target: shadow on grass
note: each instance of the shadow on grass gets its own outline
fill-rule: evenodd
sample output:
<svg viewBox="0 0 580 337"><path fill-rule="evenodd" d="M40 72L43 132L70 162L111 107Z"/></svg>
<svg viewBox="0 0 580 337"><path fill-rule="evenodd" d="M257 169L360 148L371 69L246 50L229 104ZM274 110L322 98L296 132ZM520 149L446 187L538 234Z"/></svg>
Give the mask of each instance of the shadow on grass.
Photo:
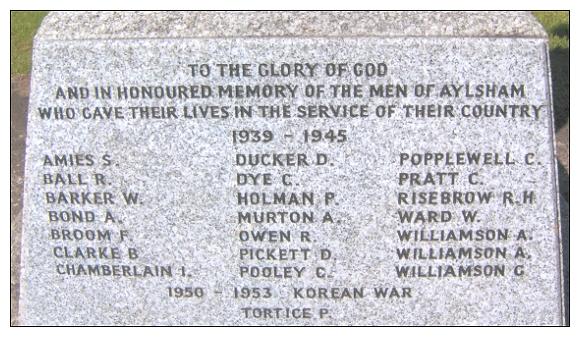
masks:
<svg viewBox="0 0 580 337"><path fill-rule="evenodd" d="M551 33L555 35L560 37L564 37L568 39L569 41L569 25L564 23L560 23L562 24L559 24L555 27L550 30Z"/></svg>
<svg viewBox="0 0 580 337"><path fill-rule="evenodd" d="M10 190L10 201L11 205L10 214L11 240L10 245L11 249L10 262L10 290L11 295L10 308L10 322L11 326L18 325L18 313L20 286L20 277L22 216L23 192L25 151L25 147L27 116L29 97L29 78L24 76L17 76L11 79L10 114L10 181L11 185Z"/></svg>
<svg viewBox="0 0 580 337"><path fill-rule="evenodd" d="M570 79L569 71L570 67L570 54L568 48L556 48L550 52L550 58L552 78L555 131L558 131L569 123L570 105L570 91L569 87ZM565 321L565 325L570 326L570 259L569 254L570 248L569 237L570 215L569 217L570 189L570 178L566 169L558 162L558 180L560 194L567 203L567 207L561 204L561 232L563 256L562 255L563 262ZM553 32L557 35L563 34L568 35L569 31L567 24L556 27Z"/></svg>
<svg viewBox="0 0 580 337"><path fill-rule="evenodd" d="M569 72L570 70L570 54L569 49L557 49L550 52L550 59L552 76L553 96L555 122L556 132L568 122L570 110L569 106L570 88L569 90L570 78Z"/></svg>
<svg viewBox="0 0 580 337"><path fill-rule="evenodd" d="M565 315L565 325L570 325L570 221L569 186L569 176L566 171L560 163L558 163L558 169L560 189L560 210L561 224L560 229L562 249L563 288Z"/></svg>
<svg viewBox="0 0 580 337"><path fill-rule="evenodd" d="M570 53L569 48L565 48L554 43L550 51L550 58L552 77L553 97L556 131L557 131L568 122L570 109L569 104L570 91L569 87L570 81ZM551 29L550 28L550 33L558 37L569 40L569 25L562 23Z"/></svg>

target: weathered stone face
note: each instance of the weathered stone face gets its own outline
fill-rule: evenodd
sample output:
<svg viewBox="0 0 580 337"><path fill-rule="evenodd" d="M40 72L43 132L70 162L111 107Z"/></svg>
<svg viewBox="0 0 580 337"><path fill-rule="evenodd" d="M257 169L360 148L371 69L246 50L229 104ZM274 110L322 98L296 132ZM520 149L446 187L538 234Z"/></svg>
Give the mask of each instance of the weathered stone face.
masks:
<svg viewBox="0 0 580 337"><path fill-rule="evenodd" d="M528 13L271 13L51 13L35 41L27 149L23 245L21 319L24 324L107 325L554 325L562 323L560 250L549 74L545 34Z"/></svg>

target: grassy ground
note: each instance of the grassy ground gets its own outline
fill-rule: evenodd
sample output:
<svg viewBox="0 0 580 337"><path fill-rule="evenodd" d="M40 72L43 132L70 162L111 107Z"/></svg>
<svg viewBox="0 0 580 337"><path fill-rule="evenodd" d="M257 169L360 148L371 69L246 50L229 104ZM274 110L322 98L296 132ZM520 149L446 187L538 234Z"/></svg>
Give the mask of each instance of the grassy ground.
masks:
<svg viewBox="0 0 580 337"><path fill-rule="evenodd" d="M554 106L556 131L568 123L570 110L569 102L570 72L569 30L569 13L560 11L551 11L549 12L533 12L537 19L542 23L549 35L550 45L550 59L552 75L553 91L553 102Z"/></svg>
<svg viewBox="0 0 580 337"><path fill-rule="evenodd" d="M565 50L569 50L569 13L564 11L536 11L538 12L533 12L534 16L539 20L550 36L550 48L552 51Z"/></svg>
<svg viewBox="0 0 580 337"><path fill-rule="evenodd" d="M27 74L30 70L31 58L32 40L35 33L42 20L47 13L46 11L37 11L33 12L27 11L12 11L10 16L11 26L10 38L11 42L11 59L10 63L12 75Z"/></svg>

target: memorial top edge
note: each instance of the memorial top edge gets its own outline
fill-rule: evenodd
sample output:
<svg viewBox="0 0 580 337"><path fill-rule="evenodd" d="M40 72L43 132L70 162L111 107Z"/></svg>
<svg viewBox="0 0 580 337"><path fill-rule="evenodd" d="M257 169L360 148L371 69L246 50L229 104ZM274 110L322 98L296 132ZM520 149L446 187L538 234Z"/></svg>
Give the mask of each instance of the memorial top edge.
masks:
<svg viewBox="0 0 580 337"><path fill-rule="evenodd" d="M503 37L546 38L546 34L539 22L529 12L517 11L478 11L474 12L444 11L251 11L229 11L225 12L207 11L76 11L74 12L50 12L44 20L36 36L36 40L135 39L175 38L224 38L247 37L440 37Z"/></svg>

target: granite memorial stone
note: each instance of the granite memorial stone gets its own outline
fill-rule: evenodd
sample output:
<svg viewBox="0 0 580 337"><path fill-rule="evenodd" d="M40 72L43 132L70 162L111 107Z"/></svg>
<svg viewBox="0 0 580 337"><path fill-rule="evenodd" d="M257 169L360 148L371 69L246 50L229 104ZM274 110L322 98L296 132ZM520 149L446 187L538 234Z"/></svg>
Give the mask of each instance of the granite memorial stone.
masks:
<svg viewBox="0 0 580 337"><path fill-rule="evenodd" d="M23 325L561 325L563 317L560 240L547 36L529 12L53 12L46 17L35 39L28 129L23 223L20 319Z"/></svg>

